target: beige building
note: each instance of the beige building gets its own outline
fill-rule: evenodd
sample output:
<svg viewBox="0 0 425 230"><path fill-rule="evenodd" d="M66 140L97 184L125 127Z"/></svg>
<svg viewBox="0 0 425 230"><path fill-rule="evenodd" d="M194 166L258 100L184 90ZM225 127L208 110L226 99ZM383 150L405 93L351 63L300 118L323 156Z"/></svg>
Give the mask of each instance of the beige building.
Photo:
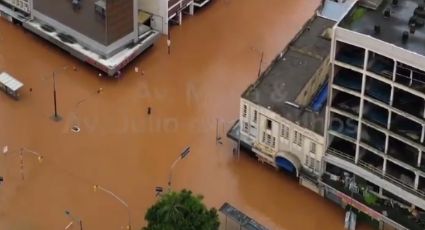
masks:
<svg viewBox="0 0 425 230"><path fill-rule="evenodd" d="M240 116L239 123L229 132L229 136L254 152L261 162L265 162L276 168L290 173L300 178L300 183L319 193L317 179L321 172L322 163L325 147L324 125L325 117L325 106L327 87L327 79L329 67L330 33L335 21L316 15L308 21L286 49L275 59L270 67L264 72L260 78L243 93L240 105Z"/></svg>

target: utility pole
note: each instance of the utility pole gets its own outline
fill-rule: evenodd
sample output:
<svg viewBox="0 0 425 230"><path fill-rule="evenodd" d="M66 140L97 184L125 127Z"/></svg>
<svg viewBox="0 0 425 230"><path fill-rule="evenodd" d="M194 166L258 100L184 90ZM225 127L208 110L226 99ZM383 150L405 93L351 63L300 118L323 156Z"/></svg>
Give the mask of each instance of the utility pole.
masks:
<svg viewBox="0 0 425 230"><path fill-rule="evenodd" d="M218 144L222 144L221 137L219 133L219 120L220 119L216 118L216 145Z"/></svg>
<svg viewBox="0 0 425 230"><path fill-rule="evenodd" d="M52 76L53 80L53 95L54 111L54 115L52 116L52 120L56 121L57 122L61 120L62 118L58 115L57 108L57 101L56 88L55 73L54 71Z"/></svg>
<svg viewBox="0 0 425 230"><path fill-rule="evenodd" d="M24 180L24 163L23 154L23 150L21 147L19 155L20 161L20 172L22 180Z"/></svg>
<svg viewBox="0 0 425 230"><path fill-rule="evenodd" d="M171 53L171 32L172 31L168 30L167 44L168 50L168 55L172 54Z"/></svg>
<svg viewBox="0 0 425 230"><path fill-rule="evenodd" d="M173 170L177 163L181 160L185 158L189 155L190 151L190 146L188 146L180 153L178 157L173 163L170 168L169 172L168 183L168 191L171 191L172 180L172 176Z"/></svg>
<svg viewBox="0 0 425 230"><path fill-rule="evenodd" d="M259 65L258 78L261 76L262 62L263 62L264 52L261 52L260 64Z"/></svg>

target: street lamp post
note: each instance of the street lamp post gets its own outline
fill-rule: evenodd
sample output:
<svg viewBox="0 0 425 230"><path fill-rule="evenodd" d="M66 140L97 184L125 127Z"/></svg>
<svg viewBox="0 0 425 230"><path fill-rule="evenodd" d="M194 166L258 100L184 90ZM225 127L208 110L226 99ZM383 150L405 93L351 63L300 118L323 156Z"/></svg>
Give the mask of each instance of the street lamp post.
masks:
<svg viewBox="0 0 425 230"><path fill-rule="evenodd" d="M178 162L188 156L190 152L190 147L191 146L187 147L182 151L178 157L173 163L170 168L168 180L168 190L171 191L172 179L172 173L174 168Z"/></svg>
<svg viewBox="0 0 425 230"><path fill-rule="evenodd" d="M78 132L82 129L81 128L79 124L78 111L80 105L85 102L92 97L96 95L102 94L103 88L99 88L97 91L85 98L78 101L75 106L73 112L74 110L74 113L75 119L71 128L72 131L74 132Z"/></svg>
<svg viewBox="0 0 425 230"><path fill-rule="evenodd" d="M30 154L33 156L37 157L38 162L41 163L42 163L44 157L40 154L37 152L24 147L22 147L18 150L13 151L9 151L9 150L8 146L4 146L2 149L2 153L5 155L9 153L19 153L20 163L20 171L22 179L23 181L24 179L24 161L23 154L26 153Z"/></svg>
<svg viewBox="0 0 425 230"><path fill-rule="evenodd" d="M69 225L68 223L68 225L65 229L66 229L70 228L68 226L70 226L75 222L78 222L79 224L80 230L83 230L83 226L82 221L80 218L77 218L71 214L71 212L67 210L65 210L65 215L70 218L71 222Z"/></svg>
<svg viewBox="0 0 425 230"><path fill-rule="evenodd" d="M54 114L52 118L55 121L60 121L61 119L62 118L58 115L57 108L57 102L56 89L55 72L53 72L53 77L52 75L53 81L53 94L54 110Z"/></svg>
<svg viewBox="0 0 425 230"><path fill-rule="evenodd" d="M52 72L53 91L53 99L54 109L54 113L51 117L52 120L57 122L62 120L61 116L58 114L57 107L57 101L56 84L56 75L59 71L56 70ZM68 66L65 66L61 68L63 69L58 69L61 70L67 70L68 68Z"/></svg>
<svg viewBox="0 0 425 230"><path fill-rule="evenodd" d="M129 207L127 203L121 198L115 194L111 191L99 185L94 185L93 188L95 192L99 190L111 196L121 203L126 209L127 211L128 219L128 223L126 227L127 230L131 230L131 215Z"/></svg>

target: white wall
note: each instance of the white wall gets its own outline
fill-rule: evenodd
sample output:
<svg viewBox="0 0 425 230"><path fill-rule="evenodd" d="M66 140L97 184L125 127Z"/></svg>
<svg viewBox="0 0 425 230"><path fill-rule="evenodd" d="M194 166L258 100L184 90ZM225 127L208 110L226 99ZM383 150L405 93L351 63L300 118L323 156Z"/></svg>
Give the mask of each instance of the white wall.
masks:
<svg viewBox="0 0 425 230"><path fill-rule="evenodd" d="M31 11L31 2L30 4L29 0L3 0L6 2L22 10L27 13L30 13Z"/></svg>
<svg viewBox="0 0 425 230"><path fill-rule="evenodd" d="M147 12L152 14L153 16L151 20L151 26L152 28L165 34L168 34L168 0L138 0L139 9Z"/></svg>
<svg viewBox="0 0 425 230"><path fill-rule="evenodd" d="M316 174L320 173L321 162L324 154L325 137L317 134L310 130L304 128L261 106L256 105L244 99L241 99L240 108L240 119L241 135L250 138L255 143L265 146L268 145L263 140L263 132L272 136L276 141L275 146L268 146L268 149L272 149L275 157L278 152L289 152L296 156L304 168L313 172L315 170L310 170L310 162L313 162L313 169L316 169ZM302 135L302 145L300 146L294 143L295 135L295 131L301 135ZM282 129L284 125L289 128L289 134L287 139L283 136ZM311 154L310 150L311 143L315 143L316 147L316 152ZM266 129L267 120L271 120L272 126L271 131ZM254 120L255 112L257 112L257 121ZM244 114L244 106L246 106L246 117ZM274 162L274 159L269 159L270 161Z"/></svg>

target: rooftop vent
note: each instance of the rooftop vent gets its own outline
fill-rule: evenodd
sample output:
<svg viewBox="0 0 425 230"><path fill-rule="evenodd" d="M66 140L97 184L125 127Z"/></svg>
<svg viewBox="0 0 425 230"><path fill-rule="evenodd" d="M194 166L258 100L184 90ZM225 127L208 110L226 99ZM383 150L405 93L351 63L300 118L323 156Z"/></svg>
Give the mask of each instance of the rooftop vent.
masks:
<svg viewBox="0 0 425 230"><path fill-rule="evenodd" d="M392 0L392 4L395 6L399 5L398 4L398 0Z"/></svg>
<svg viewBox="0 0 425 230"><path fill-rule="evenodd" d="M410 24L409 26L409 30L411 34L414 34L416 29L416 24L412 23L414 24Z"/></svg>
<svg viewBox="0 0 425 230"><path fill-rule="evenodd" d="M390 17L391 14L390 9L385 9L384 12L384 17L388 17L386 18Z"/></svg>
<svg viewBox="0 0 425 230"><path fill-rule="evenodd" d="M382 4L383 0L359 0L359 4L363 7L374 10L378 9L381 4Z"/></svg>
<svg viewBox="0 0 425 230"><path fill-rule="evenodd" d="M423 3L420 3L414 11L414 15L419 17L421 18L425 18L425 14L424 5Z"/></svg>
<svg viewBox="0 0 425 230"><path fill-rule="evenodd" d="M410 18L408 23L409 25L416 24L417 18L417 16L413 15L415 16L413 16Z"/></svg>
<svg viewBox="0 0 425 230"><path fill-rule="evenodd" d="M409 37L409 32L408 31L404 31L402 35L402 42L403 44L407 43L407 41Z"/></svg>
<svg viewBox="0 0 425 230"><path fill-rule="evenodd" d="M378 33L379 35L381 31L381 26L379 25L375 25L374 28L374 32L377 36Z"/></svg>

